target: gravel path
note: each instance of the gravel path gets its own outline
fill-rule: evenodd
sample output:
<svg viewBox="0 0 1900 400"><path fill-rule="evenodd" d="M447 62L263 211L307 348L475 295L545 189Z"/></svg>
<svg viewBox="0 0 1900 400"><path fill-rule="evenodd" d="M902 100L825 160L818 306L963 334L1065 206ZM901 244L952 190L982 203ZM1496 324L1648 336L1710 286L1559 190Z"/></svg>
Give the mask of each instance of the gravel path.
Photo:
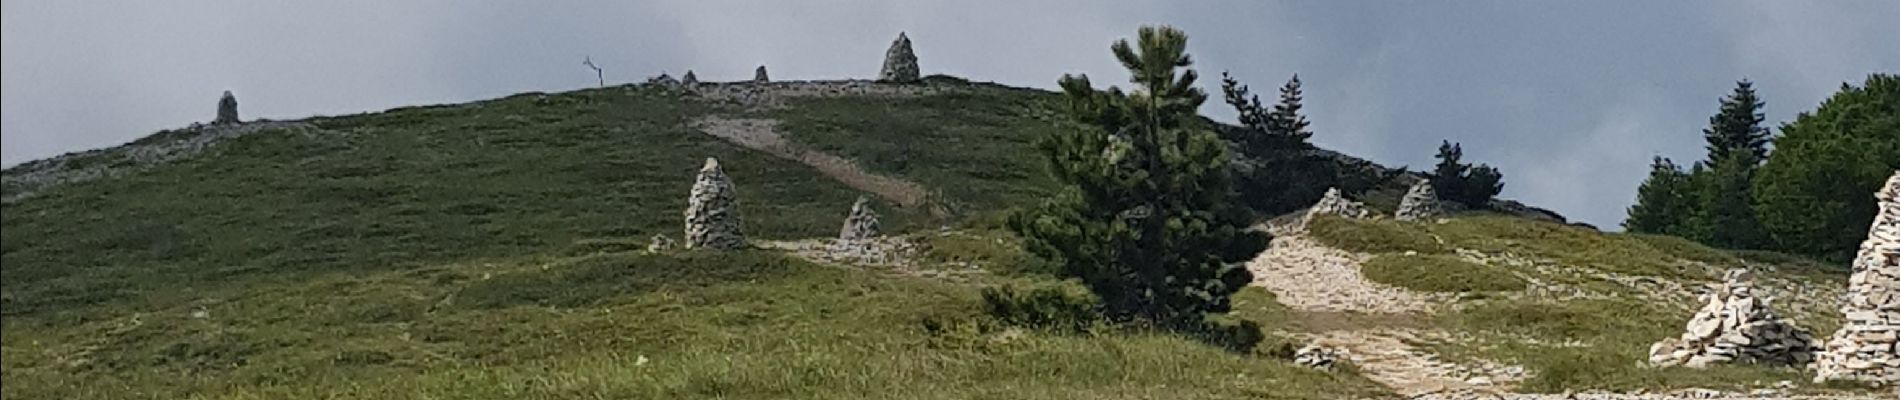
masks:
<svg viewBox="0 0 1900 400"><path fill-rule="evenodd" d="M1358 270L1363 257L1345 251L1324 246L1302 235L1280 235L1273 240L1269 249L1248 263L1248 267L1255 277L1253 285L1264 287L1277 295L1279 302L1289 307L1305 311L1339 311L1378 314L1411 314L1428 312L1433 305L1442 302L1434 296L1409 291L1369 281Z"/></svg>

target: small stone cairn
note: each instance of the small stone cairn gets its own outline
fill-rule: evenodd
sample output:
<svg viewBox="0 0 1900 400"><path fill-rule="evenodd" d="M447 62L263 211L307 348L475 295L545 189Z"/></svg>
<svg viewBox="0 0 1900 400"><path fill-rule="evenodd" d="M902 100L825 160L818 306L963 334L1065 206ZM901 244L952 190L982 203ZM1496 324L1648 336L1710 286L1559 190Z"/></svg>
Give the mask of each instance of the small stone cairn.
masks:
<svg viewBox="0 0 1900 400"><path fill-rule="evenodd" d="M1756 297L1753 291L1753 275L1745 269L1732 269L1725 272L1724 283L1716 291L1702 297L1708 303L1692 317L1686 326L1686 332L1678 338L1666 339L1651 346L1650 361L1656 365L1699 368L1714 364L1733 364L1754 363L1777 366L1795 366L1807 364L1818 349L1818 344L1810 333L1775 315L1766 300Z"/></svg>
<svg viewBox="0 0 1900 400"><path fill-rule="evenodd" d="M1316 215L1325 214L1332 214L1354 219L1361 219L1370 217L1370 213L1362 203L1346 199L1337 188L1329 188L1322 198L1306 211L1304 220L1309 220Z"/></svg>
<svg viewBox="0 0 1900 400"><path fill-rule="evenodd" d="M1878 210L1867 239L1862 243L1854 260L1845 302L1841 308L1845 315L1844 325L1826 342L1826 348L1811 367L1817 371L1816 381L1859 381L1880 385L1900 385L1900 171L1896 171L1877 194Z"/></svg>
<svg viewBox="0 0 1900 400"><path fill-rule="evenodd" d="M1333 370L1337 364L1337 360L1343 355L1339 350L1313 344L1309 344L1295 351L1293 362L1297 365L1323 370Z"/></svg>
<svg viewBox="0 0 1900 400"><path fill-rule="evenodd" d="M680 84L686 86L690 87L698 85L699 82L696 75L693 71L689 69L680 79Z"/></svg>
<svg viewBox="0 0 1900 400"><path fill-rule="evenodd" d="M674 87L680 85L680 81L665 73L659 75L654 77L650 77L647 81L648 84L670 87Z"/></svg>
<svg viewBox="0 0 1900 400"><path fill-rule="evenodd" d="M752 81L754 83L762 84L770 82L765 65L760 65L755 71L755 75Z"/></svg>
<svg viewBox="0 0 1900 400"><path fill-rule="evenodd" d="M912 83L920 81L920 70L917 58L912 50L911 42L905 33L901 32L887 50L878 81L894 83Z"/></svg>
<svg viewBox="0 0 1900 400"><path fill-rule="evenodd" d="M1431 221L1440 216L1444 213L1439 199L1429 180L1420 180L1411 187L1402 199L1395 213L1395 218L1400 221Z"/></svg>
<svg viewBox="0 0 1900 400"><path fill-rule="evenodd" d="M870 199L866 196L859 196L853 204L841 230L839 238L839 242L849 242L860 241L874 238L880 235L880 226L878 214L870 206Z"/></svg>
<svg viewBox="0 0 1900 400"><path fill-rule="evenodd" d="M741 229L741 219L738 213L735 189L728 176L724 173L716 159L708 158L699 173L689 195L688 205L685 211L685 247L690 248L700 248L716 250L732 250L746 247L746 241Z"/></svg>
<svg viewBox="0 0 1900 400"><path fill-rule="evenodd" d="M650 242L646 249L647 253L659 253L669 251L678 247L677 242L671 238L662 234L656 234L651 237Z"/></svg>
<svg viewBox="0 0 1900 400"><path fill-rule="evenodd" d="M217 113L213 123L214 125L231 124L237 124L241 122L239 118L237 101L232 93L228 90L223 92L222 96L218 103Z"/></svg>

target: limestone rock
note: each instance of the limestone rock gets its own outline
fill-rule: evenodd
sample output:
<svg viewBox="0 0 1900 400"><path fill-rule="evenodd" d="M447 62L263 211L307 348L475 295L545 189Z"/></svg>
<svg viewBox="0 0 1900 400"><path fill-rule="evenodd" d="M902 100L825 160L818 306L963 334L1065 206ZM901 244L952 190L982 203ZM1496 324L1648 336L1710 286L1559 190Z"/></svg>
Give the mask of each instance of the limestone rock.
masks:
<svg viewBox="0 0 1900 400"><path fill-rule="evenodd" d="M236 124L241 122L239 118L238 109L238 104L233 94L228 90L223 92L222 96L218 103L217 114L212 124Z"/></svg>
<svg viewBox="0 0 1900 400"><path fill-rule="evenodd" d="M741 227L741 221L734 187L728 176L724 173L716 159L708 158L699 173L689 195L688 205L685 211L685 247L690 248L700 248L718 250L731 250L745 247L746 243Z"/></svg>
<svg viewBox="0 0 1900 400"><path fill-rule="evenodd" d="M1660 365L1679 365L1698 368L1714 364L1754 363L1781 366L1807 364L1819 348L1811 333L1775 315L1766 300L1755 296L1753 288L1753 274L1744 269L1731 269L1724 275L1724 283L1714 292L1704 296L1705 306L1692 316L1680 337L1667 339L1651 345L1649 362Z"/></svg>
<svg viewBox="0 0 1900 400"><path fill-rule="evenodd" d="M1877 214L1854 260L1844 303L1841 308L1846 318L1841 328L1831 336L1812 368L1816 371L1816 382L1832 380L1861 381L1879 385L1900 385L1900 171L1896 171L1875 195L1877 199Z"/></svg>
<svg viewBox="0 0 1900 400"><path fill-rule="evenodd" d="M904 83L916 82L920 80L920 71L917 58L912 51L911 42L904 33L900 32L899 36L895 39L886 53L878 80L883 82Z"/></svg>
<svg viewBox="0 0 1900 400"><path fill-rule="evenodd" d="M753 79L753 83L768 83L769 79L765 65L760 65L755 71L755 75Z"/></svg>
<svg viewBox="0 0 1900 400"><path fill-rule="evenodd" d="M1401 200L1400 204L1395 213L1395 219L1402 221L1430 221L1443 214L1441 203L1432 186L1430 180L1421 179L1411 187Z"/></svg>
<svg viewBox="0 0 1900 400"><path fill-rule="evenodd" d="M1295 351L1293 362L1297 365L1324 370L1331 370L1335 368L1337 361L1343 354L1338 350L1313 344L1309 344Z"/></svg>
<svg viewBox="0 0 1900 400"><path fill-rule="evenodd" d="M1370 213L1362 203L1346 199L1337 188L1329 188L1322 198L1306 211L1305 218L1309 220L1315 215L1326 214L1332 214L1353 219L1361 219L1370 217Z"/></svg>
<svg viewBox="0 0 1900 400"><path fill-rule="evenodd" d="M842 228L839 237L840 241L853 241L874 238L880 234L880 227L878 215L871 207L869 197L860 196L853 204Z"/></svg>
<svg viewBox="0 0 1900 400"><path fill-rule="evenodd" d="M677 247L677 242L663 234L655 234L651 239L646 251L650 253L658 253L672 250Z"/></svg>
<svg viewBox="0 0 1900 400"><path fill-rule="evenodd" d="M687 86L693 86L698 84L699 82L694 72L690 69L680 78L680 84Z"/></svg>

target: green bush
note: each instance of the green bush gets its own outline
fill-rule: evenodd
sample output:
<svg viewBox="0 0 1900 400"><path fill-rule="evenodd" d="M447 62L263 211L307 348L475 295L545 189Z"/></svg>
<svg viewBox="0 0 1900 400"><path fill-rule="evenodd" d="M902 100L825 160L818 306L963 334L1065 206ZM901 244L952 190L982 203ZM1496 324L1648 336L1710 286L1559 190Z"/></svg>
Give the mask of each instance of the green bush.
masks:
<svg viewBox="0 0 1900 400"><path fill-rule="evenodd" d="M1369 280L1409 289L1433 292L1471 292L1523 290L1527 285L1525 280L1503 268L1487 265L1472 263L1451 255L1423 255L1381 254L1367 261L1360 270Z"/></svg>
<svg viewBox="0 0 1900 400"><path fill-rule="evenodd" d="M1009 325L1061 332L1083 332L1102 321L1098 308L1099 300L1085 288L1066 282L1062 283L1034 285L1024 288L1015 286L985 287L980 293L985 308L991 316Z"/></svg>

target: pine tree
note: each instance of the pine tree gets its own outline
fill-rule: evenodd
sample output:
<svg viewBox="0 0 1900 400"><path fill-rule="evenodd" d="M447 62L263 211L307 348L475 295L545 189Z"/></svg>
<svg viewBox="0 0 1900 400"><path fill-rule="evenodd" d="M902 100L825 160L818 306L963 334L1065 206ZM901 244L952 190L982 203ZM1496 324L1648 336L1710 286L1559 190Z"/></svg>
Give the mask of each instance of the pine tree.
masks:
<svg viewBox="0 0 1900 400"><path fill-rule="evenodd" d="M1628 232L1688 236L1685 224L1692 212L1691 198L1692 190L1687 172L1667 158L1658 156L1653 159L1649 176L1639 187L1636 203L1628 208L1627 217L1622 225Z"/></svg>
<svg viewBox="0 0 1900 400"><path fill-rule="evenodd" d="M1280 90L1280 100L1266 116L1265 127L1268 133L1285 141L1304 144L1311 135L1306 129L1309 123L1299 111L1302 107L1302 100L1301 83L1296 73Z"/></svg>
<svg viewBox="0 0 1900 400"><path fill-rule="evenodd" d="M1300 113L1302 99L1297 76L1283 88L1280 103L1268 108L1243 85L1223 72L1222 85L1225 101L1235 109L1242 128L1228 131L1228 139L1236 143L1238 151L1234 179L1244 203L1253 210L1267 216L1275 216L1303 208L1318 200L1326 189L1334 187L1356 192L1371 186L1376 177L1356 176L1353 170L1343 168L1331 159L1312 151L1314 147L1307 141L1312 133L1306 129L1310 123Z"/></svg>
<svg viewBox="0 0 1900 400"><path fill-rule="evenodd" d="M1770 141L1768 129L1760 125L1766 118L1761 111L1765 103L1757 95L1750 81L1745 79L1737 82L1737 86L1730 95L1722 100L1718 114L1709 118L1709 127L1704 129L1708 155L1707 162L1711 165L1717 164L1734 152L1749 152L1755 161L1765 160L1768 154L1767 145Z"/></svg>
<svg viewBox="0 0 1900 400"><path fill-rule="evenodd" d="M1214 134L1191 121L1206 95L1193 86L1196 76L1186 51L1186 34L1171 27L1142 27L1136 48L1123 39L1110 47L1119 61L1132 73L1133 92L1094 90L1087 77L1064 75L1060 82L1076 120L1088 126L1055 136L1041 145L1056 178L1068 187L1061 194L1032 211L1015 215L1009 224L1026 238L1034 252L1059 262L1066 273L1078 278L1101 299L1103 315L1118 321L1143 321L1176 328L1200 326L1205 314L1229 311L1229 297L1251 281L1251 274L1239 264L1265 249L1266 234L1247 231L1248 214L1233 205L1225 144Z"/></svg>
<svg viewBox="0 0 1900 400"><path fill-rule="evenodd" d="M1442 199L1459 203L1473 209L1485 207L1494 196L1501 192L1504 185L1501 171L1484 164L1473 166L1462 162L1462 145L1443 140L1436 156L1439 160L1431 176L1433 188Z"/></svg>
<svg viewBox="0 0 1900 400"><path fill-rule="evenodd" d="M1714 247L1728 249L1758 249L1767 243L1767 237L1759 223L1752 207L1750 194L1754 169L1759 163L1752 153L1739 151L1731 153L1708 168L1706 174L1693 180L1700 186L1697 191L1699 208L1694 211L1695 225L1699 227L1700 238L1703 243Z"/></svg>

